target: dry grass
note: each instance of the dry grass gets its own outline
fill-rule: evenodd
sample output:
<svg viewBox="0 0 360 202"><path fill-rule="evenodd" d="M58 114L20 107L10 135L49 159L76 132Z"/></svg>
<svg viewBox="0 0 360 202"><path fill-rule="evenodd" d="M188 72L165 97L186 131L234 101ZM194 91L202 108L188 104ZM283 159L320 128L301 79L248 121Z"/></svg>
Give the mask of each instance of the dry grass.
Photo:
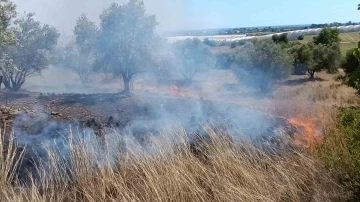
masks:
<svg viewBox="0 0 360 202"><path fill-rule="evenodd" d="M73 181L67 181L68 177L62 173L63 165L52 163L52 178L46 178L36 187L34 182L28 186L10 185L11 167L14 161L14 149L9 147L11 156L1 156L4 161L0 161L0 176L1 182L0 201L94 201L232 201L264 201L268 202L277 201L322 201L334 201L341 196L341 187L337 185L316 160L304 152L293 150L285 151L278 155L272 155L245 143L241 146L230 141L227 137L208 130L212 141L202 141L201 150L206 158L196 156L184 139L184 135L180 133L172 134L178 138L175 145L168 134L160 139L153 139L150 143L155 152L147 153L140 150L128 149L119 156L115 167L105 163L101 169L96 168L91 164L91 160L83 145L72 145L72 173L75 177ZM0 144L1 149L5 149L4 144ZM54 163L57 158L52 158Z"/></svg>

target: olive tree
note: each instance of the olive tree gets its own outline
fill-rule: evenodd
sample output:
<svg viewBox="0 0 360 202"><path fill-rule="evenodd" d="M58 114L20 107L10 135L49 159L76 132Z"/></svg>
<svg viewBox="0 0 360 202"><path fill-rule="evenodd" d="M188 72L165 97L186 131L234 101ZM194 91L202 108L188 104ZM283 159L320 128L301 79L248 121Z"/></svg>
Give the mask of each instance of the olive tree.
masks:
<svg viewBox="0 0 360 202"><path fill-rule="evenodd" d="M208 47L203 44L199 39L186 39L188 40L181 41L174 43L174 52L176 59L175 70L183 77L185 81L191 82L195 75L200 71L204 71L214 66L215 62L214 58Z"/></svg>
<svg viewBox="0 0 360 202"><path fill-rule="evenodd" d="M64 47L61 52L60 60L60 64L67 68L71 69L77 73L83 85L87 82L88 78L92 72L94 59L95 59L94 54L94 48L96 40L97 32L97 28L94 22L90 21L85 14L82 14L77 21L74 31L75 40L71 42Z"/></svg>
<svg viewBox="0 0 360 202"><path fill-rule="evenodd" d="M0 70L4 78L3 79L4 84L7 89L15 91L19 90L28 77L40 74L42 70L46 69L50 63L50 54L56 46L59 35L58 31L55 28L48 25L43 25L39 22L33 19L34 14L30 13L14 22L15 26L14 31L17 40L17 44L6 47L5 51L6 55L6 60Z"/></svg>
<svg viewBox="0 0 360 202"><path fill-rule="evenodd" d="M339 29L333 28L323 28L318 35L313 38L313 40L316 45L321 44L328 46L332 46L334 42L335 43L339 43L340 41L340 36L339 38L340 33Z"/></svg>
<svg viewBox="0 0 360 202"><path fill-rule="evenodd" d="M17 15L16 9L16 5L14 4L9 0L0 0L0 47L2 51L4 47L4 45L7 45L13 44L16 42L16 38L14 33L9 27L11 23L13 18Z"/></svg>
<svg viewBox="0 0 360 202"><path fill-rule="evenodd" d="M314 77L315 72L321 70L314 67L313 56L313 47L308 44L298 43L293 43L290 48L289 52L294 58L294 73L298 75L303 74L307 72L310 76L311 78L315 78Z"/></svg>
<svg viewBox="0 0 360 202"><path fill-rule="evenodd" d="M142 72L147 71L153 67L152 63L154 55L153 51L158 39L157 35L155 33L155 29L158 24L154 15L147 15L144 6L144 2L137 0L132 0L125 5L112 4L108 9L104 10L100 17L101 22L99 32L98 39L96 44L97 54L97 58L95 63L95 67L100 70L111 73L115 76L119 76L122 78L124 86L124 93L130 93L130 83L134 76Z"/></svg>
<svg viewBox="0 0 360 202"><path fill-rule="evenodd" d="M258 87L263 93L270 93L272 88L272 84L276 81L284 79L288 77L292 73L293 69L293 59L281 45L276 43L271 40L255 40L248 43L240 50L236 53L234 65L232 65L233 71L238 77L240 82L254 87Z"/></svg>
<svg viewBox="0 0 360 202"><path fill-rule="evenodd" d="M16 5L14 4L9 0L0 0L0 69L2 69L6 66L12 63L12 62L8 56L4 53L4 49L6 45L16 44L16 38L14 33L9 27L11 23L13 18L17 15L16 9ZM0 74L0 88L3 81L3 76L4 75Z"/></svg>

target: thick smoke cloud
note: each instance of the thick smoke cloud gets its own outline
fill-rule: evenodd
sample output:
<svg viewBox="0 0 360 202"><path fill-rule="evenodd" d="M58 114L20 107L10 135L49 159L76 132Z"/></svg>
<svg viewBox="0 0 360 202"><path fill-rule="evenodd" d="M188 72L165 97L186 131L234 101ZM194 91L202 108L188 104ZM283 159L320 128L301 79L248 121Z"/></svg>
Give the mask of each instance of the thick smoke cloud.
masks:
<svg viewBox="0 0 360 202"><path fill-rule="evenodd" d="M106 9L111 3L115 2L121 4L128 2L127 0L52 0L14 0L18 7L19 12L36 12L36 19L48 24L55 26L61 31L67 33L69 36L76 22L76 20L82 13L86 13L92 20L99 22L99 16L105 7ZM174 0L170 1L166 0L144 0L145 6L149 14L155 14L160 24L159 31L163 31L183 29L192 29L204 23L201 19L197 18L191 14L191 9L187 7L187 4L180 0Z"/></svg>

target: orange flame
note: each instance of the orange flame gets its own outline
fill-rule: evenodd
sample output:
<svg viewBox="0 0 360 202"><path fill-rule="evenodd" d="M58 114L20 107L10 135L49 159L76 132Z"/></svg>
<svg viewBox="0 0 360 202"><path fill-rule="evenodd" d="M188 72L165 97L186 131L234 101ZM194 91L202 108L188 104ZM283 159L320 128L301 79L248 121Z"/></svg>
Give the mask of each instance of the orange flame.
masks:
<svg viewBox="0 0 360 202"><path fill-rule="evenodd" d="M155 86L149 86L147 90L146 91L150 93L156 93L158 90L159 89Z"/></svg>
<svg viewBox="0 0 360 202"><path fill-rule="evenodd" d="M294 135L294 144L297 146L303 147L310 150L313 150L316 143L320 142L323 140L323 136L321 135L320 130L318 130L315 123L313 119L309 118L302 119L302 120L296 118L292 118L288 120L290 124L291 124L296 127L300 132L301 130L300 134L298 134Z"/></svg>
<svg viewBox="0 0 360 202"><path fill-rule="evenodd" d="M190 93L186 91L182 90L176 86L171 86L171 88L169 90L169 94L173 96L188 97L190 97Z"/></svg>

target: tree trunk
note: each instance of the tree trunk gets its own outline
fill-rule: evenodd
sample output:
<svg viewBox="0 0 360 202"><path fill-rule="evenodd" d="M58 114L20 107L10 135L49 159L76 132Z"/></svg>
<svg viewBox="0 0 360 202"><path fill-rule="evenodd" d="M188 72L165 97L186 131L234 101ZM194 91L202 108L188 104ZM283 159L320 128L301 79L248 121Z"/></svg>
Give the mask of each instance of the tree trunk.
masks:
<svg viewBox="0 0 360 202"><path fill-rule="evenodd" d="M309 70L308 72L310 76L310 79L314 79L314 77L315 71L311 71Z"/></svg>
<svg viewBox="0 0 360 202"><path fill-rule="evenodd" d="M16 91L20 90L20 89L24 83L26 81L24 80L13 80L15 81L9 80L4 78L3 81L5 88L11 91L17 92Z"/></svg>
<svg viewBox="0 0 360 202"><path fill-rule="evenodd" d="M124 87L123 92L125 94L130 94L130 83L131 79L127 78L123 78Z"/></svg>

